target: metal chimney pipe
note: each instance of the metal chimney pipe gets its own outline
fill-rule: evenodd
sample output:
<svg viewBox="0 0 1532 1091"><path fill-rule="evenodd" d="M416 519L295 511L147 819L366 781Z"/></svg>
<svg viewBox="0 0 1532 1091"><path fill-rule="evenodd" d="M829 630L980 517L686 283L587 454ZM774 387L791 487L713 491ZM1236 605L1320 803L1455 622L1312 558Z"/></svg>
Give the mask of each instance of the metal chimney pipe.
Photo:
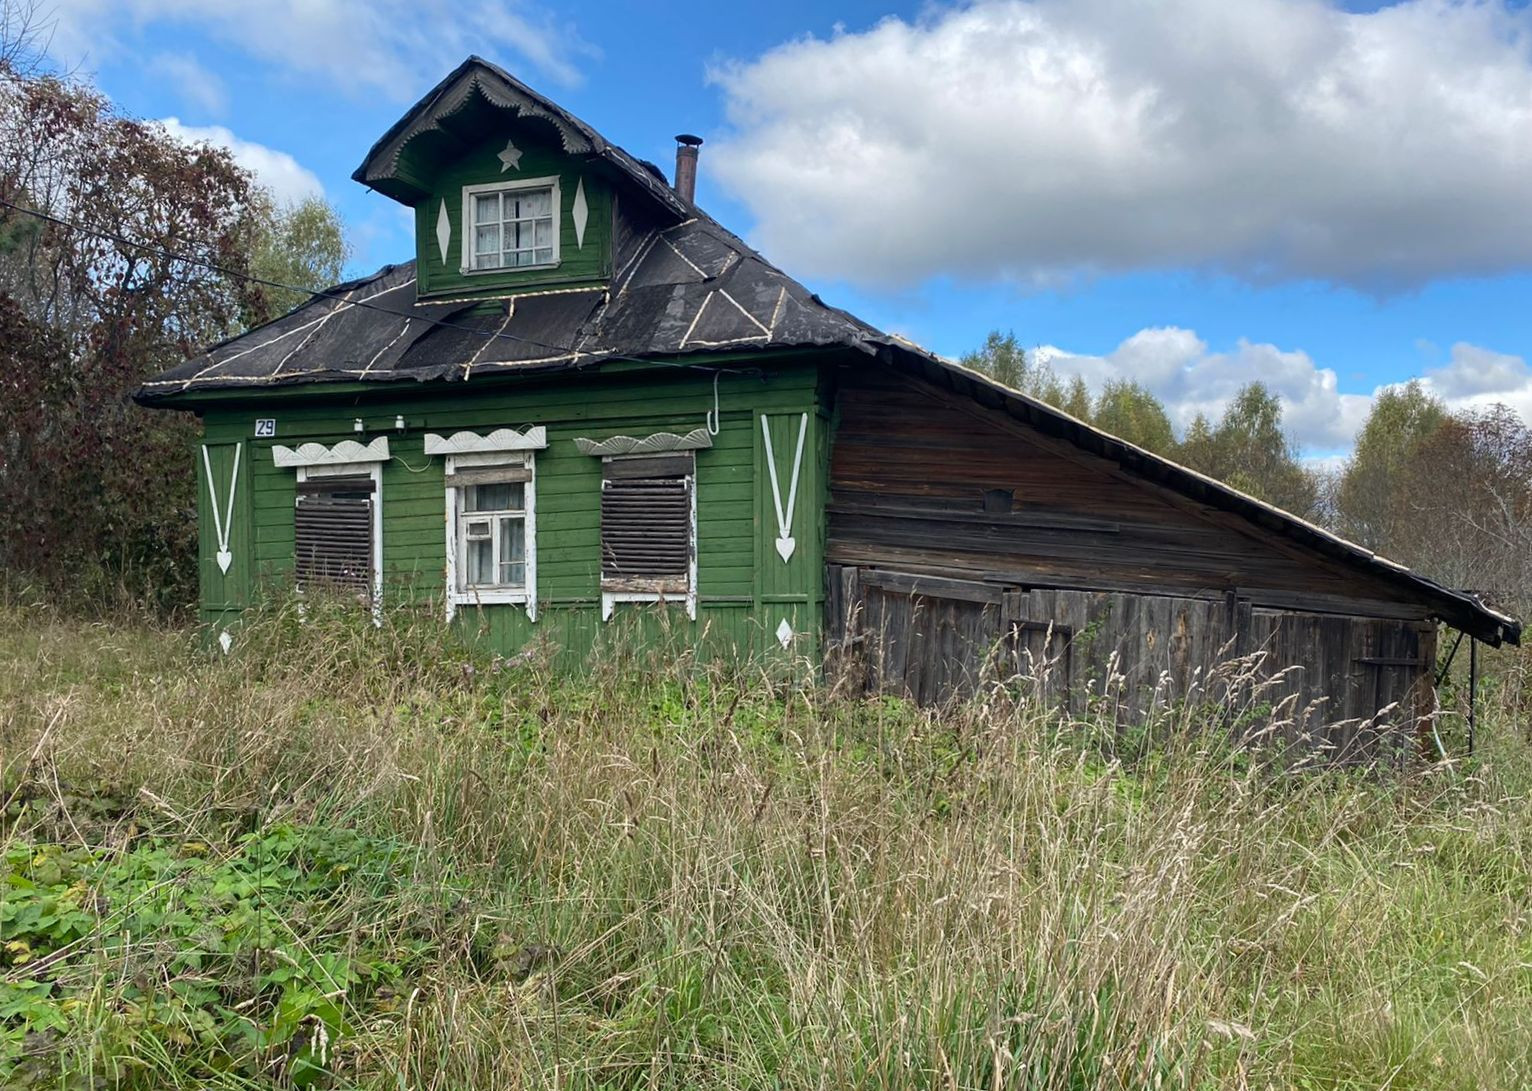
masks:
<svg viewBox="0 0 1532 1091"><path fill-rule="evenodd" d="M676 163L673 189L687 204L694 204L698 157L698 149L703 142L702 138L692 134L683 133L677 135Z"/></svg>

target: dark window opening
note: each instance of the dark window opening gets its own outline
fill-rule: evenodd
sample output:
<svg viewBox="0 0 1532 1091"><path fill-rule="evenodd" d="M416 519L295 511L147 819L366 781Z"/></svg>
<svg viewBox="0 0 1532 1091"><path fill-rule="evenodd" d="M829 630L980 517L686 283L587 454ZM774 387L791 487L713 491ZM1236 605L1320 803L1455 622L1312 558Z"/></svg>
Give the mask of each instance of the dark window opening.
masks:
<svg viewBox="0 0 1532 1091"><path fill-rule="evenodd" d="M989 489L983 493L983 511L987 513L1008 513L1013 510L1014 502L1014 495L1013 490L1005 489Z"/></svg>
<svg viewBox="0 0 1532 1091"><path fill-rule="evenodd" d="M694 462L690 454L611 460L604 465L601 508L601 577L603 590L609 591L687 594L694 554L693 517Z"/></svg>
<svg viewBox="0 0 1532 1091"><path fill-rule="evenodd" d="M374 484L370 477L320 477L299 483L294 518L295 544L295 582L299 591L322 590L354 594L369 600L374 588Z"/></svg>

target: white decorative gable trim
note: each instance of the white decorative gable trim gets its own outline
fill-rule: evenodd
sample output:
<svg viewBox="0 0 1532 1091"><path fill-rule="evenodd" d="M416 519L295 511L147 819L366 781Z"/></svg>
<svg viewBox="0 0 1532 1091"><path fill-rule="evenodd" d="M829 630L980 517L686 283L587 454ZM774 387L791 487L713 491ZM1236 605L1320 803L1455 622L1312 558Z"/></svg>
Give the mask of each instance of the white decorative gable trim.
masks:
<svg viewBox="0 0 1532 1091"><path fill-rule="evenodd" d="M604 440L595 440L587 438L575 438L574 442L581 453L592 456L610 456L652 454L706 449L712 447L712 438L707 429L703 426L683 435L665 432L639 437L617 436Z"/></svg>
<svg viewBox="0 0 1532 1091"><path fill-rule="evenodd" d="M537 450L547 448L546 431L543 426L533 426L521 432L508 428L498 429L486 435L465 431L454 433L450 437L429 433L424 436L424 451L427 456L513 451Z"/></svg>
<svg viewBox="0 0 1532 1091"><path fill-rule="evenodd" d="M322 466L355 463L378 463L390 460L388 437L378 436L366 445L354 440L345 440L330 447L317 443L304 443L295 449L276 444L272 449L274 462L277 467L292 468Z"/></svg>

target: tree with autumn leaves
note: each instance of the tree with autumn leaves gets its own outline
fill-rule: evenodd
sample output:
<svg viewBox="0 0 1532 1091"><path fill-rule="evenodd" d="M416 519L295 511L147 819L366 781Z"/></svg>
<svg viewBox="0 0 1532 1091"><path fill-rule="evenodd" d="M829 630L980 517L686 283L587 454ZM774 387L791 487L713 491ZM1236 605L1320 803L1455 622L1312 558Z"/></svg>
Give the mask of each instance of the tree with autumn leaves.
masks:
<svg viewBox="0 0 1532 1091"><path fill-rule="evenodd" d="M339 279L346 251L339 219L324 201L282 206L222 149L178 141L161 127L123 115L100 93L78 81L0 63L0 512L0 566L75 602L123 593L165 609L195 600L195 481L190 453L197 426L186 414L145 413L129 397L143 380L229 335L273 318L307 297L261 281L325 287Z"/></svg>

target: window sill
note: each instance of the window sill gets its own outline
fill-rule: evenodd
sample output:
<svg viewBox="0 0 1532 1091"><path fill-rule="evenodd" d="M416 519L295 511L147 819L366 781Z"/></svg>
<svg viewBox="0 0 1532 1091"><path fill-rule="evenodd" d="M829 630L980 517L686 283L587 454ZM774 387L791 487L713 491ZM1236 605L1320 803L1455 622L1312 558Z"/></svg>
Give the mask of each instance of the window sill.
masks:
<svg viewBox="0 0 1532 1091"><path fill-rule="evenodd" d="M452 605L487 605L500 604L523 605L528 601L528 592L524 589L484 589L486 590L453 591L449 597Z"/></svg>
<svg viewBox="0 0 1532 1091"><path fill-rule="evenodd" d="M474 277L498 274L502 275L553 271L561 267L561 261L555 260L554 262L534 265L504 266L481 268L471 268L459 267L458 273L466 277Z"/></svg>
<svg viewBox="0 0 1532 1091"><path fill-rule="evenodd" d="M689 619L696 620L697 598L690 589L684 588L673 591L639 591L633 590L619 591L603 588L601 593L602 621L611 621L616 604L623 603L649 604L660 603L682 606L686 611Z"/></svg>

